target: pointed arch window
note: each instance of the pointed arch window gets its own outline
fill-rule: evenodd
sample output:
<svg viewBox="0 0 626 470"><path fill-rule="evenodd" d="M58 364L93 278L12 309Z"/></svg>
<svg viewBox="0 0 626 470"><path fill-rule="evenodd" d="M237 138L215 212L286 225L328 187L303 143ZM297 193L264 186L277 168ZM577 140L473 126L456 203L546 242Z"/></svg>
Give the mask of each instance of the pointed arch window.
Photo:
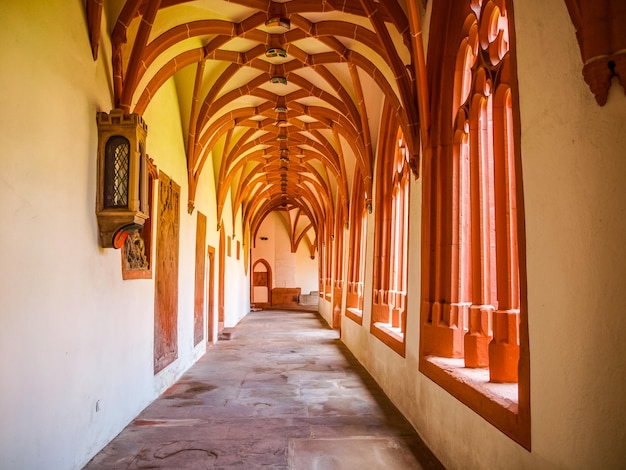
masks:
<svg viewBox="0 0 626 470"><path fill-rule="evenodd" d="M367 220L366 196L362 177L360 171L357 166L354 177L350 218L349 258L346 309L346 316L361 325L362 323L363 299L363 293L365 272Z"/></svg>
<svg viewBox="0 0 626 470"><path fill-rule="evenodd" d="M525 289L523 258L523 220L519 137L511 6L504 0L443 0L433 6L433 23L449 27L432 31L429 56L445 57L439 64L433 61L430 73L434 108L441 111L433 121L430 161L425 161L424 180L422 294L420 340L420 370L456 397L526 448L530 447L529 364L526 311L522 293Z"/></svg>
<svg viewBox="0 0 626 470"><path fill-rule="evenodd" d="M385 141L381 147L382 151L378 160L376 178L377 191L376 202L377 209L374 244L374 265L371 333L403 357L405 353L406 310L407 298L407 254L410 178L409 153L403 135L396 122L395 129L391 126L384 130ZM391 108L386 106L387 122L393 122Z"/></svg>

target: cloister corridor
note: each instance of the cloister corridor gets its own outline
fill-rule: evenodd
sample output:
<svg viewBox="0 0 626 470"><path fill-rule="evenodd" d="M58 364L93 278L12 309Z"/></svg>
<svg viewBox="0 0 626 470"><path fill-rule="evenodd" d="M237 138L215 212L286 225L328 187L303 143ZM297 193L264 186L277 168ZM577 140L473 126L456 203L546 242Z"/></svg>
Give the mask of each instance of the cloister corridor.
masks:
<svg viewBox="0 0 626 470"><path fill-rule="evenodd" d="M626 0L0 0L0 346L0 470L268 469L625 470L626 455Z"/></svg>

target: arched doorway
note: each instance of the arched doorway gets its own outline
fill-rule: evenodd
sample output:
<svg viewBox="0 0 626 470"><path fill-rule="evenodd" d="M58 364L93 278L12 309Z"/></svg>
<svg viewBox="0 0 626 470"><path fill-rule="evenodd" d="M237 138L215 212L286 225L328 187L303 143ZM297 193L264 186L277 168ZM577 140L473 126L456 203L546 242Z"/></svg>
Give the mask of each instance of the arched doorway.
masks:
<svg viewBox="0 0 626 470"><path fill-rule="evenodd" d="M272 271L268 262L264 259L259 259L254 263L252 271L251 303L258 307L267 307L271 306Z"/></svg>

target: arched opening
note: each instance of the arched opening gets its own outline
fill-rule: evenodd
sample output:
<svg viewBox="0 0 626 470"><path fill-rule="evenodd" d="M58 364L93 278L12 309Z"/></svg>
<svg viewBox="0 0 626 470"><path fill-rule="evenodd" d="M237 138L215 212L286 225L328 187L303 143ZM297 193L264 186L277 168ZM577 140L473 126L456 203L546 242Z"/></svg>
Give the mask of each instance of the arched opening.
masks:
<svg viewBox="0 0 626 470"><path fill-rule="evenodd" d="M491 423L525 447L530 448L529 364L526 311L523 307L522 294L525 290L525 275L519 262L524 256L523 212L516 210L522 203L519 138L519 112L515 105L516 81L511 65L516 59L510 33L513 25L509 2L450 0L437 3L433 10L433 21L447 26L431 36L429 53L444 57L444 61L431 68L431 96L435 97L431 149L431 161L425 161L424 182L423 241L425 245L422 269L423 284L421 321L420 370ZM498 393L489 392L497 382Z"/></svg>
<svg viewBox="0 0 626 470"><path fill-rule="evenodd" d="M253 306L262 308L271 306L272 302L271 290L273 285L272 280L272 270L270 264L264 259L258 259L253 265L251 281L251 302Z"/></svg>

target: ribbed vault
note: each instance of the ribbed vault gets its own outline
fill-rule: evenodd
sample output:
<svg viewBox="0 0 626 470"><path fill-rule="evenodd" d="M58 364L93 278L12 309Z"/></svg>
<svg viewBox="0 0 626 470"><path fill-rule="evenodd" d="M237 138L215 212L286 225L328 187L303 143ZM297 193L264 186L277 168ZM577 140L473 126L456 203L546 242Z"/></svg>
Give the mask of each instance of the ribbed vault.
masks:
<svg viewBox="0 0 626 470"><path fill-rule="evenodd" d="M87 0L87 14L94 58L97 54L103 8L108 18L112 48L113 91L115 107L142 115L161 86L174 79L186 146L189 187L188 211L193 211L197 184L203 168L213 164L217 191L218 220L222 220L225 203L231 201L233 218L241 211L245 233L253 236L264 218L272 211L282 211L292 237L292 249L305 240L313 256L321 233L334 231L336 213L347 219L353 175L361 177L367 204L372 200L372 176L383 102L392 104L412 155L412 168L416 173L419 138L418 98L419 56L412 53L416 45L417 5L400 0L121 0L117 1Z"/></svg>

